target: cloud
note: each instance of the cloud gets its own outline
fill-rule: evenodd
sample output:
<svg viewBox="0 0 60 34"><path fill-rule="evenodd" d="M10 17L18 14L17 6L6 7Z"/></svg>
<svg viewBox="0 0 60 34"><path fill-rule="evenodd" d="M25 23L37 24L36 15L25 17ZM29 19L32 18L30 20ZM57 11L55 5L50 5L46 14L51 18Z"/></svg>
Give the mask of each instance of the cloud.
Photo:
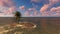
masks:
<svg viewBox="0 0 60 34"><path fill-rule="evenodd" d="M45 10L44 12L41 12L42 16L60 16L60 6L56 7L52 7L49 11Z"/></svg>
<svg viewBox="0 0 60 34"><path fill-rule="evenodd" d="M2 6L6 5L4 4L6 3L0 0L0 5Z"/></svg>
<svg viewBox="0 0 60 34"><path fill-rule="evenodd" d="M44 5L41 7L40 11L40 15L38 12L34 12L35 17L37 15L46 16L50 16L54 15L55 16L59 14L60 12L60 8L59 7L53 8L52 7L53 5L60 2L60 0L47 0L49 1L45 0L31 0L31 2L40 2L40 1L44 2ZM29 10L32 11L30 10L34 10L30 8ZM36 8L35 11L37 10ZM49 2L49 3L48 4L48 2ZM55 15L55 13L56 13L56 14Z"/></svg>
<svg viewBox="0 0 60 34"><path fill-rule="evenodd" d="M0 13L1 11L0 15L0 17L2 13L2 17L4 15L12 15L15 10L16 12L17 8L18 7L16 7L14 2L12 1L14 0L0 0Z"/></svg>
<svg viewBox="0 0 60 34"><path fill-rule="evenodd" d="M37 16L38 14L37 10L35 9L37 8L29 8L25 13L24 15L27 16Z"/></svg>
<svg viewBox="0 0 60 34"><path fill-rule="evenodd" d="M54 4L60 2L60 0L49 0L49 4L44 4L43 7L39 10L43 12L45 11Z"/></svg>
<svg viewBox="0 0 60 34"><path fill-rule="evenodd" d="M56 7L54 7L50 9L50 11L55 12L60 12L60 6Z"/></svg>
<svg viewBox="0 0 60 34"><path fill-rule="evenodd" d="M8 10L8 7L0 6L0 12L5 13L3 12Z"/></svg>
<svg viewBox="0 0 60 34"><path fill-rule="evenodd" d="M25 16L29 16L29 11L26 11L24 15Z"/></svg>
<svg viewBox="0 0 60 34"><path fill-rule="evenodd" d="M60 14L60 6L56 7L54 7L50 9L50 12L53 13L55 12L56 13L51 15L55 16L59 16Z"/></svg>
<svg viewBox="0 0 60 34"><path fill-rule="evenodd" d="M29 8L28 11L36 11L36 8Z"/></svg>
<svg viewBox="0 0 60 34"><path fill-rule="evenodd" d="M60 6L56 7L52 7L49 11L47 11L48 7L47 10L45 7L41 9L43 10L40 10L40 14L41 12L42 16L60 16L59 13L60 15ZM45 9L45 10L44 11L44 9Z"/></svg>
<svg viewBox="0 0 60 34"><path fill-rule="evenodd" d="M0 6L7 6L5 7L9 6L7 7L14 6L15 5L13 1L11 0L0 0Z"/></svg>
<svg viewBox="0 0 60 34"><path fill-rule="evenodd" d="M32 14L31 13L35 11L35 8L29 8L25 13L25 15L30 16L34 15Z"/></svg>
<svg viewBox="0 0 60 34"><path fill-rule="evenodd" d="M30 16L34 16L35 14L35 17L37 13L35 12L37 12L36 8L30 8L28 9L29 13Z"/></svg>
<svg viewBox="0 0 60 34"><path fill-rule="evenodd" d="M25 10L25 6L20 6L19 9L21 10Z"/></svg>
<svg viewBox="0 0 60 34"><path fill-rule="evenodd" d="M54 4L60 2L60 0L49 0L50 4Z"/></svg>
<svg viewBox="0 0 60 34"><path fill-rule="evenodd" d="M60 0L49 0L49 4L44 4L43 7L39 10L43 12L45 11L54 4L60 2Z"/></svg>
<svg viewBox="0 0 60 34"><path fill-rule="evenodd" d="M53 5L60 2L60 0L49 0L49 3L47 4L45 4L41 7L40 12L42 16L54 16L59 15L60 11L60 7L52 7Z"/></svg>
<svg viewBox="0 0 60 34"><path fill-rule="evenodd" d="M31 0L31 2L40 2L41 1L45 3L44 4L41 8L40 11L40 13L38 13L36 8L29 8L25 14L25 15L30 16L38 16L36 15L43 16L60 16L59 13L60 15L60 7L54 7L53 9L53 5L60 2L60 0L47 0L49 1L45 0ZM32 12L33 12L33 14L29 14ZM44 2L44 1L45 1L46 2Z"/></svg>
<svg viewBox="0 0 60 34"><path fill-rule="evenodd" d="M13 13L13 12L17 11L17 8L15 7L8 7L0 6L0 12L5 15L12 15ZM0 15L1 15L1 14L0 13Z"/></svg>
<svg viewBox="0 0 60 34"><path fill-rule="evenodd" d="M42 15L42 16L55 16L60 14L60 6L59 7L52 7L55 4L57 3L60 2L60 0L49 0L48 2L47 0L31 0L31 2L40 2L43 1L44 2L44 5L41 7L41 9L40 9L40 14L38 12L36 8L30 8L26 10L25 14L26 16L36 16L39 15L39 16ZM19 8L20 10L25 10L25 6L23 5L18 8L15 6L15 3L13 2L13 0L0 0L0 11L1 12L0 15L10 15L13 14L13 12L17 11ZM47 2L45 3L45 2ZM44 1L45 1L45 2ZM49 2L49 3L48 3ZM47 4L46 3L47 3ZM33 13L33 14L32 14Z"/></svg>
<svg viewBox="0 0 60 34"><path fill-rule="evenodd" d="M31 2L40 2L42 0L31 0Z"/></svg>
<svg viewBox="0 0 60 34"><path fill-rule="evenodd" d="M49 9L49 4L44 4L44 5L40 10L40 12L44 12L47 11L48 7Z"/></svg>
<svg viewBox="0 0 60 34"><path fill-rule="evenodd" d="M16 11L17 11L18 8L16 7L10 7L7 12L9 13L7 14L12 14Z"/></svg>
<svg viewBox="0 0 60 34"><path fill-rule="evenodd" d="M38 14L38 12L36 10L34 13L34 16L37 16Z"/></svg>
<svg viewBox="0 0 60 34"><path fill-rule="evenodd" d="M27 9L30 11L34 9L32 8Z"/></svg>

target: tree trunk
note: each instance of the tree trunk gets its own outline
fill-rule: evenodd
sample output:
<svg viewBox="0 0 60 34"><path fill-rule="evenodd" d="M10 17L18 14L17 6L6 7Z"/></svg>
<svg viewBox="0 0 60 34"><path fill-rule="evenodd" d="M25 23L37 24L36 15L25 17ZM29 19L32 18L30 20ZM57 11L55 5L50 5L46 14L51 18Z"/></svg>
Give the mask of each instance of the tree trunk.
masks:
<svg viewBox="0 0 60 34"><path fill-rule="evenodd" d="M19 24L20 18L21 17L16 17L16 21L18 25Z"/></svg>

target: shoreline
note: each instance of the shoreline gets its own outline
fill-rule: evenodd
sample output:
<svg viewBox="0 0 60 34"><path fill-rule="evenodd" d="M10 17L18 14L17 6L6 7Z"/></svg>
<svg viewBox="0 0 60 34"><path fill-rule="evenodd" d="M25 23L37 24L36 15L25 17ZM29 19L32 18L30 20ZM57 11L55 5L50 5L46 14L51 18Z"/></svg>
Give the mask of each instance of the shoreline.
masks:
<svg viewBox="0 0 60 34"><path fill-rule="evenodd" d="M36 24L32 23L28 22L30 23L25 22L21 23L23 22L19 23L20 24L16 25L17 27L26 28L36 28L37 27Z"/></svg>

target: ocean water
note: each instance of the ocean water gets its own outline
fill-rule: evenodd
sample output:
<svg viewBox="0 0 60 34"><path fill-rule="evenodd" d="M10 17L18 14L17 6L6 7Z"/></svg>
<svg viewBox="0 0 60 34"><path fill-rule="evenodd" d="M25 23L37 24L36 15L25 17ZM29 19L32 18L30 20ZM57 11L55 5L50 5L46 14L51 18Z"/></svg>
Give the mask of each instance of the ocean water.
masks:
<svg viewBox="0 0 60 34"><path fill-rule="evenodd" d="M29 22L36 24L38 26L34 29L29 29L31 30L24 29L19 28L21 27L16 27L15 29L11 31L6 33L7 34L13 34L17 32L23 32L20 34L60 34L60 18L58 17L22 17L20 21L21 22L27 22L31 23ZM17 22L16 21L14 18L8 17L1 17L0 20L0 25L4 25L2 26L12 23L12 24Z"/></svg>

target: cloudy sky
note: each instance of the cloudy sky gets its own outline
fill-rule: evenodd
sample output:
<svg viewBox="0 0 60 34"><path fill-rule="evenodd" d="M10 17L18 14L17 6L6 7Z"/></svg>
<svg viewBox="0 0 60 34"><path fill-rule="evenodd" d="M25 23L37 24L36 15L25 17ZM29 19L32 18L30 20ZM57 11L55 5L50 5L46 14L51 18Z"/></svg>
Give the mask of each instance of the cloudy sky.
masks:
<svg viewBox="0 0 60 34"><path fill-rule="evenodd" d="M10 17L14 15L14 12L18 11L21 12L22 16L25 17L41 17L41 16L45 17L46 15L46 17L50 16L48 17L53 16L58 16L59 18L60 14L60 0L0 0L0 18L2 16L7 17L5 16Z"/></svg>

